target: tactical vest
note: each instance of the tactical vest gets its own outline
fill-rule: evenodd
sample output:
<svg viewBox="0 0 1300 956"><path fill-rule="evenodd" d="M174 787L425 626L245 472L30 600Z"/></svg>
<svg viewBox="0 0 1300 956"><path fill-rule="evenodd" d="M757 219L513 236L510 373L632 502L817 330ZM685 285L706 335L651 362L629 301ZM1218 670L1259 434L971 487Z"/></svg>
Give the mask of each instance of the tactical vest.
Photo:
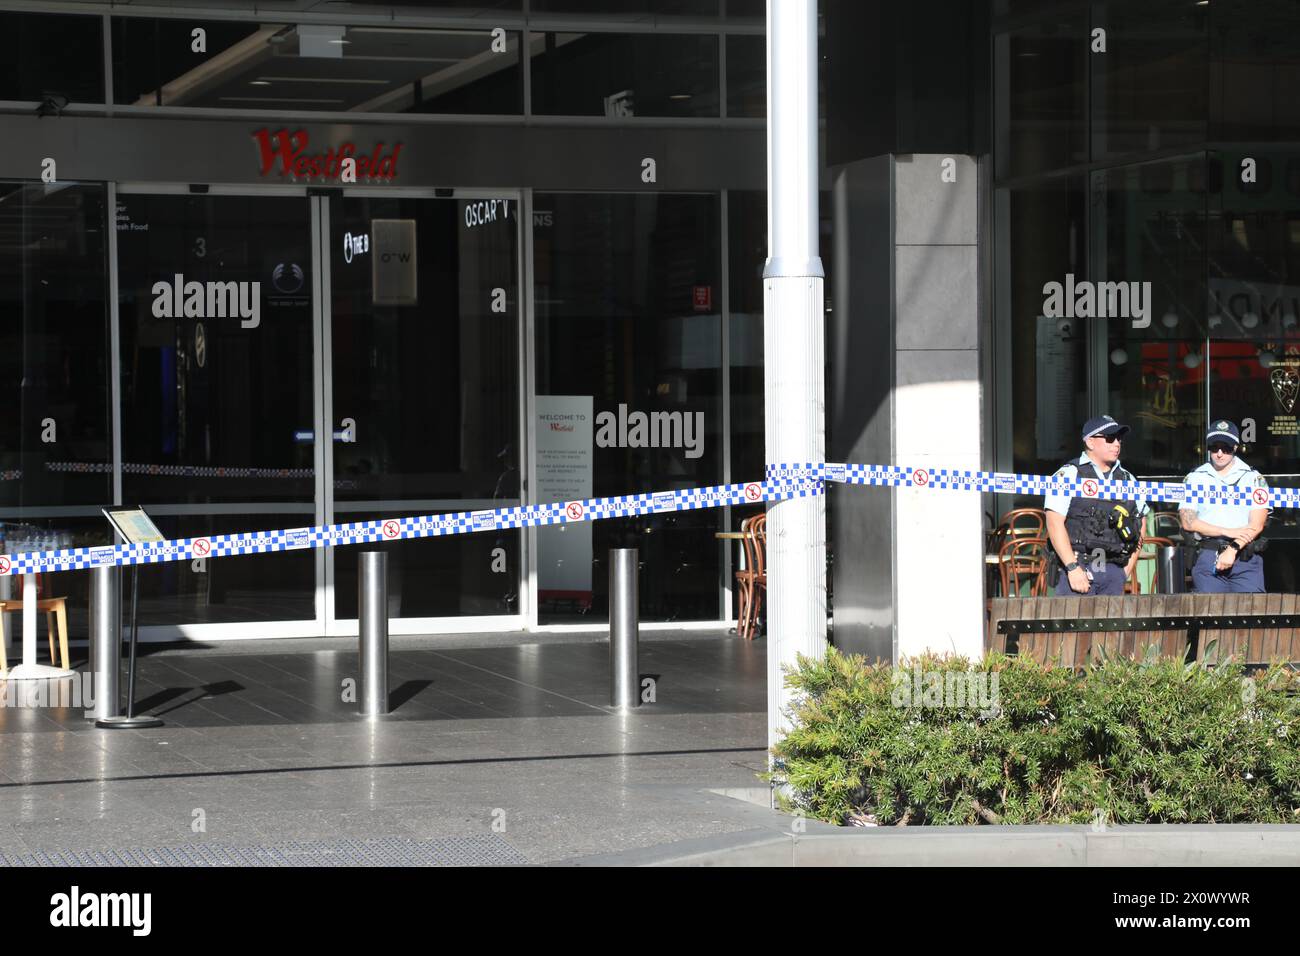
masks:
<svg viewBox="0 0 1300 956"><path fill-rule="evenodd" d="M1135 501L1122 499L1094 499L1073 497L1064 522L1075 552L1090 556L1099 549L1105 553L1108 561L1122 564L1137 549L1141 536ZM1078 479L1095 478L1103 488L1109 482L1102 482L1092 462L1078 463L1073 461L1066 464L1077 464ZM1111 519L1117 505L1128 511L1122 519L1131 529L1130 540L1126 542L1121 534L1121 528ZM1136 480L1131 473L1118 465L1110 471L1109 481L1131 482Z"/></svg>

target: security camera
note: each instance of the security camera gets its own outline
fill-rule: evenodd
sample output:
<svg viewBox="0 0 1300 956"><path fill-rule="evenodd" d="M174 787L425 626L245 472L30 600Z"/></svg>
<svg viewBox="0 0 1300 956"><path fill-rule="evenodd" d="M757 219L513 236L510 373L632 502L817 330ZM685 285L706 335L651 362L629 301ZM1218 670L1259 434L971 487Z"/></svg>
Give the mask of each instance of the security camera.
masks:
<svg viewBox="0 0 1300 956"><path fill-rule="evenodd" d="M1072 335L1074 326L1073 319L1066 317L1059 317L1056 322L1056 326L1059 334L1064 338L1068 338Z"/></svg>
<svg viewBox="0 0 1300 956"><path fill-rule="evenodd" d="M37 108L36 113L37 117L54 116L61 116L63 111L69 104L69 99L66 95L55 92L44 92L40 103Z"/></svg>

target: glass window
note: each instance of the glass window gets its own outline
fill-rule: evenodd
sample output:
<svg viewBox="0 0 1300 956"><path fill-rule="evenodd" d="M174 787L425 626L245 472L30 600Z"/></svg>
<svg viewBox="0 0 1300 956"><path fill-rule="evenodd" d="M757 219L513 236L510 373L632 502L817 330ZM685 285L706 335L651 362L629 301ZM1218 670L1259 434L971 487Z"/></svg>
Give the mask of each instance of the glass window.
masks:
<svg viewBox="0 0 1300 956"><path fill-rule="evenodd" d="M330 207L332 312L333 415L340 428L353 429L334 442L334 515L337 522L512 507L520 503L519 406L518 202L512 197L431 199L346 196L333 199ZM521 538L516 530L419 539L388 545L390 613L394 618L517 613ZM357 616L357 548L335 550L335 607L340 619Z"/></svg>
<svg viewBox="0 0 1300 956"><path fill-rule="evenodd" d="M1242 0L1216 0L1210 5L1208 94L1213 140L1248 142L1293 142L1300 139L1300 97L1295 95L1300 88L1300 8L1290 5Z"/></svg>
<svg viewBox="0 0 1300 956"><path fill-rule="evenodd" d="M81 504L99 506L112 501L108 310L106 276L106 191L101 185L79 184L0 183L0 368L0 395L9 414L0 417L0 509L13 518L39 516L43 507Z"/></svg>
<svg viewBox="0 0 1300 956"><path fill-rule="evenodd" d="M692 117L719 115L719 36L711 35L614 34L550 33L531 35L532 112L543 115Z"/></svg>
<svg viewBox="0 0 1300 956"><path fill-rule="evenodd" d="M1005 190L998 205L1001 211L999 260L1007 265L998 271L1005 284L998 287L998 323L1009 332L1008 350L998 352L998 360L1009 363L1013 469L1018 473L1050 474L1079 449L1079 430L1087 417L1087 328L1082 321L1047 314L1044 285L1087 276L1085 208L1087 204L1084 179L1071 177Z"/></svg>
<svg viewBox="0 0 1300 956"><path fill-rule="evenodd" d="M1087 160L1086 121L1088 22L1085 14L1051 19L1049 23L1024 26L1010 32L997 34L994 39L994 105L997 136L995 157L997 175L1000 179L1078 164Z"/></svg>
<svg viewBox="0 0 1300 956"><path fill-rule="evenodd" d="M1107 29L1107 49L1104 55L1091 55L1093 93L1092 154L1095 159L1147 150L1159 150L1203 141L1206 134L1207 108L1208 8L1182 0L1148 0L1139 4L1111 0L1102 6L1099 20L1093 24Z"/></svg>
<svg viewBox="0 0 1300 956"><path fill-rule="evenodd" d="M1149 326L1135 329L1133 315L1108 319L1102 327L1107 330L1105 373L1108 412L1134 429L1125 441L1123 462L1138 475L1184 475L1199 463L1205 417L1207 301L1205 280L1206 198L1203 188L1205 157L1201 154L1176 160L1115 168L1094 174L1094 192L1102 191L1094 205L1092 227L1097 266L1093 279L1119 282L1128 285L1131 309L1133 292L1142 294Z"/></svg>
<svg viewBox="0 0 1300 956"><path fill-rule="evenodd" d="M727 113L729 117L762 118L766 117L766 37L751 35L728 35L725 39L727 46Z"/></svg>
<svg viewBox="0 0 1300 956"><path fill-rule="evenodd" d="M522 80L518 32L494 36L492 30L447 30L392 26L291 25L118 18L113 21L115 97L122 104L280 110L383 113L509 114L522 112ZM195 30L206 31L205 52L195 52Z"/></svg>
<svg viewBox="0 0 1300 956"><path fill-rule="evenodd" d="M729 35L725 38L727 45L727 113L729 117L746 118L766 118L766 37L762 35ZM819 58L818 103L819 119L826 119L829 59L824 50ZM825 45L824 36L820 42Z"/></svg>
<svg viewBox="0 0 1300 956"><path fill-rule="evenodd" d="M102 20L97 16L70 16L45 14L0 12L0 100L39 101L47 94L61 94L72 105L104 102Z"/></svg>
<svg viewBox="0 0 1300 956"><path fill-rule="evenodd" d="M764 292L762 274L767 256L767 206L765 193L733 190L728 193L729 228L729 342L731 409L731 472L733 481L762 480L765 473L764 344Z"/></svg>
<svg viewBox="0 0 1300 956"><path fill-rule="evenodd" d="M0 418L0 551L10 554L57 548L110 544L111 532L97 509L112 502L108 289L106 267L106 190L101 184L53 184L0 182L0 398L10 413ZM88 573L66 572L38 575L40 597L67 596L69 627L74 636L86 627L89 577ZM20 596L19 578L0 577L0 598Z"/></svg>
<svg viewBox="0 0 1300 956"><path fill-rule="evenodd" d="M314 362L310 217L306 198L119 194L117 211L124 501L145 504L165 534L180 536L314 525ZM180 561L141 572L141 624L160 624L313 619L315 560L309 550L224 558L202 566Z"/></svg>
<svg viewBox="0 0 1300 956"><path fill-rule="evenodd" d="M534 215L537 375L537 500L546 501L691 488L719 484L722 476L719 201L714 195L631 194L537 194ZM644 620L716 620L720 612L722 543L712 536L721 528L722 510L706 509L539 529L539 596L542 621L556 622L588 610L601 620L607 611L607 552L612 547L637 546L642 564L640 609Z"/></svg>

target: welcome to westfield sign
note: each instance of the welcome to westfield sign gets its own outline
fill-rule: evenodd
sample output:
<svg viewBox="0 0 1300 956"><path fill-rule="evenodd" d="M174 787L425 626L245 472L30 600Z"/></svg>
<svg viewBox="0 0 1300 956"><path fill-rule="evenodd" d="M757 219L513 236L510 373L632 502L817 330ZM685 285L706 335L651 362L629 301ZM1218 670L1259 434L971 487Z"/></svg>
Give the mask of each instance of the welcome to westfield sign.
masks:
<svg viewBox="0 0 1300 956"><path fill-rule="evenodd" d="M263 128L252 134L260 155L260 175L266 177L278 164L281 175L310 179L340 179L344 160L350 158L355 159L357 181L392 180L397 176L397 160L403 145L399 141L385 154L383 141L378 142L370 154L359 154L356 145L349 140L318 154L309 152L309 135L304 129L291 133L283 129L273 132Z"/></svg>

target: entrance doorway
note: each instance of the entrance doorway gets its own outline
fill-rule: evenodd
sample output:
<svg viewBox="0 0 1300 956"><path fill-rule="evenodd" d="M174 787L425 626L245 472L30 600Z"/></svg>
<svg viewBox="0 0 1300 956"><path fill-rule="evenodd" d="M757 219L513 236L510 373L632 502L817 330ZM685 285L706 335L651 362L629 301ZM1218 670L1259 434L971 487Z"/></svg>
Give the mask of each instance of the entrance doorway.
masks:
<svg viewBox="0 0 1300 956"><path fill-rule="evenodd" d="M376 190L308 196L305 190L200 193L124 187L117 191L116 220L120 359L121 499L145 505L169 537L297 527L518 505L521 440L519 224L516 195L434 195ZM141 576L141 622L147 637L259 637L356 633L356 547L282 552L160 565ZM390 550L390 616L394 633L520 627L523 560L521 534L514 532L405 541L381 546Z"/></svg>

